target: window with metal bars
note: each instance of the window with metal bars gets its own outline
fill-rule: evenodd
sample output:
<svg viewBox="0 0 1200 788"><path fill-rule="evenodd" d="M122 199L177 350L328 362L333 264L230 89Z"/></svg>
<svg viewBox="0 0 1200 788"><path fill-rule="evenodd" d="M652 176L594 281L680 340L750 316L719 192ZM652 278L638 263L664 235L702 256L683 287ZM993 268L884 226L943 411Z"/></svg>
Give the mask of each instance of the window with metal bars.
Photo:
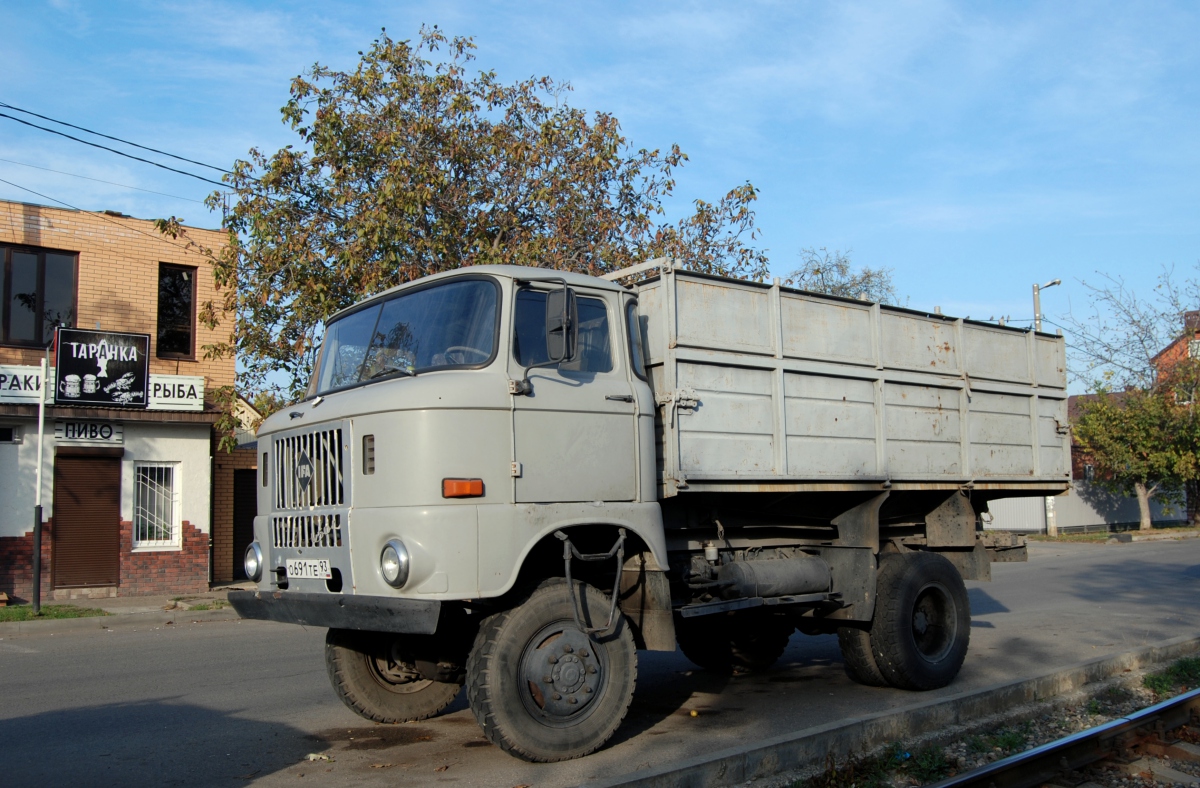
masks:
<svg viewBox="0 0 1200 788"><path fill-rule="evenodd" d="M135 468L134 523L134 548L180 546L179 499L177 483L177 463L138 463Z"/></svg>

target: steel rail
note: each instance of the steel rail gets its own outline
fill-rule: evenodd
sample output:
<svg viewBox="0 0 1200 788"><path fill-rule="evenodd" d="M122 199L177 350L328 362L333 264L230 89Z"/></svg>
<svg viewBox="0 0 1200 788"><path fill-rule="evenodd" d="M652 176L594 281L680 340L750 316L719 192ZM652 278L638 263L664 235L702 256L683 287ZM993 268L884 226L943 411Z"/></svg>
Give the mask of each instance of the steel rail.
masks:
<svg viewBox="0 0 1200 788"><path fill-rule="evenodd" d="M1084 781L1079 770L1109 757L1131 762L1141 756L1140 747L1149 740L1156 740L1167 732L1186 724L1200 724L1200 689L1196 689L1124 717L1008 757L982 767L932 784L926 788L1032 788L1050 782L1058 784L1076 785Z"/></svg>

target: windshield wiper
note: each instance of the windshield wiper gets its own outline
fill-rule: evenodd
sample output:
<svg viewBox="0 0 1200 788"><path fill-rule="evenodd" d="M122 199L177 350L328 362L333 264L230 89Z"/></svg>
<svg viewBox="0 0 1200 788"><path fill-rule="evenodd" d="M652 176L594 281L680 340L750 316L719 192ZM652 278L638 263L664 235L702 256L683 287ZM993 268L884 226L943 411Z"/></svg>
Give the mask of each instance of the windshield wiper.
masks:
<svg viewBox="0 0 1200 788"><path fill-rule="evenodd" d="M384 376L396 374L401 374L405 376L414 377L417 375L412 371L410 369L397 367L386 367L373 374L368 380L373 380Z"/></svg>

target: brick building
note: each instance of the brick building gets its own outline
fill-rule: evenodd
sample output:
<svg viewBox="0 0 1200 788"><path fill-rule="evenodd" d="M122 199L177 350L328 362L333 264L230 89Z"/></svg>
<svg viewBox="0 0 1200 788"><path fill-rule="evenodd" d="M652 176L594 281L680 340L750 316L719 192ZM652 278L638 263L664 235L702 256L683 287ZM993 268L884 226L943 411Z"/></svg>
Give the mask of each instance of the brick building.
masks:
<svg viewBox="0 0 1200 788"><path fill-rule="evenodd" d="M34 505L38 467L38 404L42 360L48 358L42 468L43 540L42 599L196 592L206 590L212 580L235 580L235 519L245 520L254 497L235 502L235 470L253 470L253 450L227 455L215 447L213 390L234 383L233 359L205 359L202 347L220 338L197 321L198 305L217 297L207 257L186 245L187 239L215 249L225 240L221 232L188 228L186 239L163 238L149 222L109 212L97 213L0 201L0 501L0 590L19 600L31 597ZM59 348L47 351L58 330Z"/></svg>

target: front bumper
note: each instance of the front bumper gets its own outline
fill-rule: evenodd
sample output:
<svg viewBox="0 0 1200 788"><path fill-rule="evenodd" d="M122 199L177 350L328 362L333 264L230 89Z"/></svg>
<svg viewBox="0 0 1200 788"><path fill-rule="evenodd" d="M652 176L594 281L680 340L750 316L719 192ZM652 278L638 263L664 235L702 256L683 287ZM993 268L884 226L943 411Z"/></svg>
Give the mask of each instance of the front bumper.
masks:
<svg viewBox="0 0 1200 788"><path fill-rule="evenodd" d="M440 601L383 598L379 597L321 593L242 591L230 591L227 599L242 618L274 621L319 627L414 634L432 634L436 632L441 606Z"/></svg>

